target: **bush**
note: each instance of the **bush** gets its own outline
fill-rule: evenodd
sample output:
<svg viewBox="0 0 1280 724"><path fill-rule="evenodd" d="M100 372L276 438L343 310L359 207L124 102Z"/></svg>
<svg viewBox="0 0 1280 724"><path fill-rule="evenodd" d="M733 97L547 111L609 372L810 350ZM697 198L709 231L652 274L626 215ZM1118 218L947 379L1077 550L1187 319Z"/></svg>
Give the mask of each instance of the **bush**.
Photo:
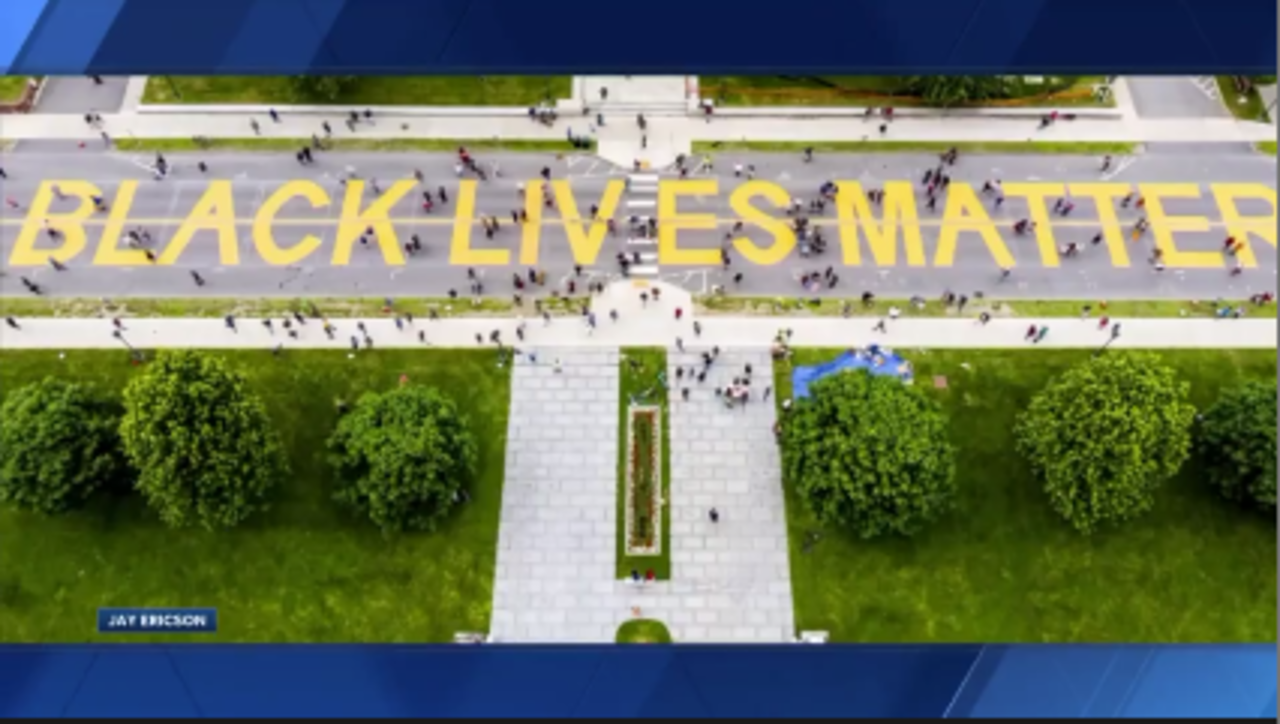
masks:
<svg viewBox="0 0 1280 724"><path fill-rule="evenodd" d="M1191 425L1196 412L1187 401L1189 385L1176 380L1174 371L1149 354L1109 353L1072 368L1035 396L1016 424L1017 445L1043 483L1053 508L1076 529L1087 534L1106 524L1116 524L1151 510L1158 488L1176 473L1189 455Z"/></svg>
<svg viewBox="0 0 1280 724"><path fill-rule="evenodd" d="M812 396L797 402L782 425L783 462L789 481L821 524L843 527L866 539L885 534L912 535L950 508L955 498L954 450L948 438L947 423L938 406L917 389L905 385L898 379L859 371L837 374L820 380L811 387Z"/></svg>
<svg viewBox="0 0 1280 724"><path fill-rule="evenodd" d="M96 491L123 481L128 471L119 445L120 406L114 400L101 396L88 387L54 378L46 379L14 389L0 407L0 501L10 503L19 509L49 515L63 512L80 505Z"/></svg>
<svg viewBox="0 0 1280 724"><path fill-rule="evenodd" d="M943 76L912 76L907 83L908 91L918 96L929 105L945 107L1011 97L1008 83L1000 76Z"/></svg>
<svg viewBox="0 0 1280 724"><path fill-rule="evenodd" d="M620 644L671 644L673 640L669 630L666 625L659 621L648 619L633 619L627 621L620 626L616 634L615 643Z"/></svg>
<svg viewBox="0 0 1280 724"><path fill-rule="evenodd" d="M433 388L405 384L388 392L364 394L350 412L341 418L328 444L339 483L337 499L362 515L366 515L385 533L413 530L433 531L456 505L459 497L469 486L475 473L476 446L466 421L454 401Z"/></svg>
<svg viewBox="0 0 1280 724"><path fill-rule="evenodd" d="M1197 449L1210 482L1229 500L1255 505L1270 515L1275 515L1277 487L1277 385L1273 379L1269 382L1249 382L1227 392L1205 412L1198 429Z"/></svg>
<svg viewBox="0 0 1280 724"><path fill-rule="evenodd" d="M343 94L355 86L359 81L359 76L312 76L305 75L289 77L289 84L294 100L301 102L312 101L333 102L339 100Z"/></svg>
<svg viewBox="0 0 1280 724"><path fill-rule="evenodd" d="M289 472L282 448L260 399L248 389L244 376L230 369L223 360L192 351L163 351L143 373L129 382L124 392L125 415L120 429L126 453L139 474L137 487L165 523L174 527L197 525L210 529L233 527L266 508L268 493Z"/></svg>

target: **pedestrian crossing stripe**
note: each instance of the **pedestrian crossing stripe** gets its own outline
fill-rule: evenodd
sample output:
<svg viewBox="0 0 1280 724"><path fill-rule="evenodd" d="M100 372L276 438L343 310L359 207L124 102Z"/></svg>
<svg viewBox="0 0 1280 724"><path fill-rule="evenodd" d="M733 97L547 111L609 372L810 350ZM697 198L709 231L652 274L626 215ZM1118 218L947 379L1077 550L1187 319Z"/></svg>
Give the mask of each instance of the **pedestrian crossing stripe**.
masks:
<svg viewBox="0 0 1280 724"><path fill-rule="evenodd" d="M393 209L419 188L413 180L397 181L367 203L365 182L353 179L339 197L312 180L289 181L268 192L248 219L237 216L232 180L210 180L182 218L140 219L131 216L139 181L120 182L104 213L96 210L92 198L104 196L102 189L84 180L51 180L41 184L24 219L0 218L0 226L19 226L8 260L10 267L47 266L53 259L65 264L86 255L94 266L152 266L141 249L121 248L125 228L143 223L173 225L177 228L157 251L156 266L178 265L194 244L214 243L222 266L240 265L247 250L269 266L296 266L327 247L331 266L349 265L355 245L372 229L370 241L388 266L406 265L401 234L410 226L450 226L449 262L461 266L538 266L544 228L562 229L576 264L594 266L608 234L606 219L618 218L626 183L620 178L605 182L595 219L586 219L568 180L549 182L556 209L546 210L542 179L526 183L524 209L529 221L520 226L518 248L476 248L472 240L477 221L477 182L465 179L454 193L452 216L396 218ZM1037 225L1028 237L1043 266L1060 266L1058 230L1083 227L1100 230L1113 267L1133 266L1125 230L1142 214L1149 220L1151 237L1167 268L1220 269L1237 260L1245 269L1259 266L1252 241L1276 247L1276 190L1260 183L1217 183L1207 185L1219 218L1174 214L1175 205L1205 198L1201 185L1190 183L1005 183L1005 196L1020 199ZM917 186L911 181L891 181L878 186L885 198L872 205L860 181L840 181L832 215L812 222L835 230L843 263L849 265L951 267L962 250L968 255L981 246L996 265L1012 266L1018 261L1002 232L1013 220L991 218L991 200L967 183L954 183L939 197L938 216L922 218ZM727 194L732 217L680 211L680 199L721 196L717 178L659 181L651 215L658 219L657 263L662 266L720 266L720 248L690 248L680 238L696 230L719 232L739 220L768 238L762 241L741 234L728 243L744 260L759 265L779 264L794 252L798 243L785 212L792 194L776 183L756 180L738 185ZM1220 251L1179 249L1175 236L1212 230L1246 243L1233 261ZM1097 220L1074 220L1053 216L1050 202L1067 194L1092 203ZM333 229L328 244L312 232L284 246L275 232L288 227L314 232ZM1119 215L1120 200L1135 192L1145 199L1145 209ZM283 209L301 204L319 212L316 218L285 218ZM922 229L939 229L932 260L926 258ZM1242 211L1245 205L1266 205L1265 213ZM66 200L56 204L55 185ZM45 223L59 235L48 239Z"/></svg>

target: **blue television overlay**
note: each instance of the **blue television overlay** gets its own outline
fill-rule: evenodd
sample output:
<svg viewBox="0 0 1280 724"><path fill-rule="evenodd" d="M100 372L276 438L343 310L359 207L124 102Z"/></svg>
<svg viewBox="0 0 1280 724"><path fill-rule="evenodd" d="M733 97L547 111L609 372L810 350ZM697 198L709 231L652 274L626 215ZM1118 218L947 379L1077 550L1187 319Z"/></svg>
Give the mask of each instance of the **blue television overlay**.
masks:
<svg viewBox="0 0 1280 724"><path fill-rule="evenodd" d="M607 74L612 73L727 74L850 73L867 75L954 74L1276 74L1278 4L1273 0L843 0L800 5L762 0L647 0L643 4L572 0L551 3L499 0L1 0L0 5L0 74Z"/></svg>
<svg viewBox="0 0 1280 724"><path fill-rule="evenodd" d="M1277 662L1275 645L1132 646L1110 645L1050 646L877 646L799 645L762 647L336 646L210 645L179 646L0 646L0 717L111 717L353 716L584 717L588 716L809 717L1157 717L1276 718Z"/></svg>

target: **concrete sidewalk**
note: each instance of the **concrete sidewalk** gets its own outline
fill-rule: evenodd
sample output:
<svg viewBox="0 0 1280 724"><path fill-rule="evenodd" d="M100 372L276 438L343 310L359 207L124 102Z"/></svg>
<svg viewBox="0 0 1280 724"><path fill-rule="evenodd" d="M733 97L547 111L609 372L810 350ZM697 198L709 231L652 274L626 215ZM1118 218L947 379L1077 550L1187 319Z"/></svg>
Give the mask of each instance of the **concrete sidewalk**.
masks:
<svg viewBox="0 0 1280 724"><path fill-rule="evenodd" d="M796 120L719 118L690 131L692 141L813 141L968 142L1151 143L1177 142L1190 143L1253 143L1275 139L1275 129L1272 125L1226 119L1171 119L1087 120L1061 121L1042 129L1036 119L1017 122L996 122L980 119L898 119L886 125L885 133L880 132L881 118L858 121L830 119Z"/></svg>
<svg viewBox="0 0 1280 724"><path fill-rule="evenodd" d="M688 317L677 323L665 307L641 314L623 313L618 323L611 322L607 313L599 315L597 329L590 334L583 318L557 318L548 326L540 319L526 320L526 341L517 342L515 319L454 318L432 321L418 319L398 330L393 320L382 318L363 322L376 348L420 348L419 331L425 333L427 346L458 348L488 346L489 333L498 329L503 343L525 350L584 348L610 349L622 346L672 346L678 337L689 348L767 348L781 329L792 329L790 343L795 346L854 347L874 343L899 348L1098 348L1109 340L1110 330L1100 328L1097 319L996 319L983 326L973 319L903 319L887 322L887 332L873 331L875 319L743 317L718 317L701 320L701 335L696 334ZM273 335L256 319L236 319L238 331L229 330L221 319L134 318L125 320L124 340L137 348L168 348L268 349L280 343L286 348L347 348L358 331L356 319L334 320L335 340L327 339L318 320L309 320L296 341L286 336L277 318ZM1277 345L1276 319L1196 319L1116 319L1123 329L1113 348L1146 348L1274 349ZM112 323L107 319L35 318L18 320L22 329L0 328L0 349L84 349L124 347L113 335ZM1032 325L1047 324L1050 330L1043 341L1033 346L1024 338Z"/></svg>
<svg viewBox="0 0 1280 724"><path fill-rule="evenodd" d="M902 118L889 123L884 134L879 133L880 120L852 121L846 118L783 119L769 118L715 118L709 123L693 118L651 118L649 135L669 136L685 143L696 141L814 141L1019 142L1023 141L1152 143L1157 142L1254 142L1275 140L1275 126L1229 119L1089 120L1062 121L1042 130L1035 119L996 122L980 118ZM104 114L104 129L115 138L243 138L255 136L251 122L257 120L263 138L307 138L322 131L321 122L329 122L337 138L389 139L442 138L560 140L572 129L576 135L588 134L595 118L565 117L550 128L520 116L437 116L383 115L348 132L343 114L293 116L283 115L277 124L263 114ZM63 114L30 114L5 117L0 133L10 140L37 139L99 140L100 131L85 124L81 117ZM606 113L606 129L640 139L633 115L611 116Z"/></svg>

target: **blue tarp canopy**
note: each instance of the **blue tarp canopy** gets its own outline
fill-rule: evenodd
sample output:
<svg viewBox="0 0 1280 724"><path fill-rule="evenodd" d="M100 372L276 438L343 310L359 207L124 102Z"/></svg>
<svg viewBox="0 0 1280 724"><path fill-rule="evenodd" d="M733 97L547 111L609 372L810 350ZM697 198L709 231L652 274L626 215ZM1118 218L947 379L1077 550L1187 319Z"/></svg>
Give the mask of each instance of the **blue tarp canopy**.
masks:
<svg viewBox="0 0 1280 724"><path fill-rule="evenodd" d="M865 349L848 351L828 362L817 365L794 367L792 375L792 389L794 399L808 398L810 385L820 379L845 370L865 369L872 374L894 376L909 382L913 374L911 364L891 350L874 345Z"/></svg>

